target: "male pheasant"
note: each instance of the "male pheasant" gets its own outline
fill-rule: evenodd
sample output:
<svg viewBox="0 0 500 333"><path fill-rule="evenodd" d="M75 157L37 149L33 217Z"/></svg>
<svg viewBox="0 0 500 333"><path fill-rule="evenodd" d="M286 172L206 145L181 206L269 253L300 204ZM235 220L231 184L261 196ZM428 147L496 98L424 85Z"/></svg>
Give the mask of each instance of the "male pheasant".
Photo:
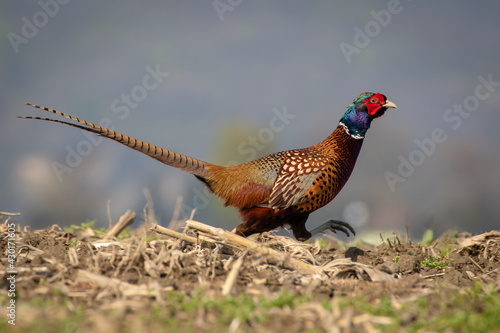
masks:
<svg viewBox="0 0 500 333"><path fill-rule="evenodd" d="M310 213L332 201L342 188L351 175L366 133L373 119L382 116L388 108L397 108L383 94L366 92L359 95L347 109L333 133L320 143L307 148L278 152L247 163L231 166L220 166L189 157L133 138L55 110L27 103L27 105L65 117L84 125L79 125L56 119L37 117L19 117L27 119L36 119L62 123L82 129L116 141L158 160L163 163L194 175L200 180L217 196L225 201L225 205L237 207L243 222L233 230L236 234L245 236L272 230L279 227L290 226L297 240L307 240L313 235L328 229L334 231L339 230L349 235L349 231L355 234L353 228L345 222L331 220L310 232L305 228L305 223Z"/></svg>

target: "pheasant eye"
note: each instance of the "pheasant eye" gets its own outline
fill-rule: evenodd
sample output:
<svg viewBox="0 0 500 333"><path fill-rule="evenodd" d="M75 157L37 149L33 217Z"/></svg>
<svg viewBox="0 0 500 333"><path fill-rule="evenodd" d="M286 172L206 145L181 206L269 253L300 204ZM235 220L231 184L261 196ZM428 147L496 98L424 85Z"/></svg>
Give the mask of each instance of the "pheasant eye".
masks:
<svg viewBox="0 0 500 333"><path fill-rule="evenodd" d="M370 103L376 103L379 101L375 98L371 98L373 99L370 99Z"/></svg>

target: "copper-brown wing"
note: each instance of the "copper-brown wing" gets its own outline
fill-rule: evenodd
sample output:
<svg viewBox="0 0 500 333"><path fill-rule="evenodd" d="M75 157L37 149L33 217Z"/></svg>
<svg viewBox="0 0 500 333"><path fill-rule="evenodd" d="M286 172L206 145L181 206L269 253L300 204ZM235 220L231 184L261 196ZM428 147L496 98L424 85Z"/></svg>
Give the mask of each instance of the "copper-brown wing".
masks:
<svg viewBox="0 0 500 333"><path fill-rule="evenodd" d="M276 179L272 191L269 201L269 208L277 208L284 209L302 203L307 199L303 196L313 185L314 180L320 175L328 160L318 153L314 153L310 151L306 152L304 149L289 151Z"/></svg>

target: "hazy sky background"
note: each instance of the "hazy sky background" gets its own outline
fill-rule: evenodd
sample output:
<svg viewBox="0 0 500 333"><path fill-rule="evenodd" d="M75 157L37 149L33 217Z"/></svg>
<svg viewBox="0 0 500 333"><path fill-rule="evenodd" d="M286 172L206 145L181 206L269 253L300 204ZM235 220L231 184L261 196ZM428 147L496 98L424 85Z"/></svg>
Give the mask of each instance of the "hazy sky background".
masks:
<svg viewBox="0 0 500 333"><path fill-rule="evenodd" d="M38 229L57 223L64 226L97 219L97 226L108 226L107 203L110 199L113 220L129 208L141 215L146 200L142 189L150 189L160 223L168 226L178 197L183 197L185 217L191 207L200 206L195 218L206 223L231 229L239 223L235 208L224 208L217 199L205 200L202 184L190 175L174 169L112 141L86 136L78 129L50 123L17 119L18 115L50 115L23 105L29 102L53 108L96 123L108 119L117 131L205 161L223 164L236 160L243 163L256 152L259 157L271 152L308 146L323 140L335 127L346 108L361 91L381 92L399 106L372 123L351 179L333 202L310 216L307 226L310 230L330 218L340 218L357 225L358 231L381 230L403 230L406 224L417 238L429 226L439 233L450 228L476 233L498 228L500 221L500 116L498 108L500 101L500 2L428 1L353 1L349 2L315 1L71 1L41 0L37 2L19 1L4 3L0 15L0 66L2 85L0 92L0 211L23 213L15 221ZM271 119L284 112L292 116L283 122L279 132L270 132ZM69 156L71 150L88 156ZM160 72L155 81L150 72ZM254 147L249 136L258 140ZM54 171L54 164L65 168Z"/></svg>

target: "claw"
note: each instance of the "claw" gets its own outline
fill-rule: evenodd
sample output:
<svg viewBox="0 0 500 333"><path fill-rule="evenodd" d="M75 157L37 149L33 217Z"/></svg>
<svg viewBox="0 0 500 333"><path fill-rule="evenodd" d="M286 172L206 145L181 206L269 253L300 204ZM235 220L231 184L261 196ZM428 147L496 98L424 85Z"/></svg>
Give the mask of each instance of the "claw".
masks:
<svg viewBox="0 0 500 333"><path fill-rule="evenodd" d="M312 230L311 231L312 236L316 235L325 231L326 230L330 230L335 233L337 232L335 231L340 231L344 233L348 236L350 236L349 231L354 235L356 234L354 230L351 225L345 222L336 220L329 220L320 226Z"/></svg>

